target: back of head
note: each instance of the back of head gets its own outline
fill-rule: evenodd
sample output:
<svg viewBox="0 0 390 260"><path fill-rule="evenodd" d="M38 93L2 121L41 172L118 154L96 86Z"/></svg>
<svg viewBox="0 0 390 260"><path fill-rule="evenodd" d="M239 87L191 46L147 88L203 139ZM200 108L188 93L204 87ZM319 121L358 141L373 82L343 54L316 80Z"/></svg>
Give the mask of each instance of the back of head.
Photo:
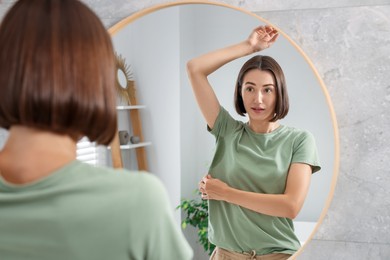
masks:
<svg viewBox="0 0 390 260"><path fill-rule="evenodd" d="M110 37L98 17L82 3L76 0L19 0L9 11L4 18L0 26L0 127L8 129L14 125L21 125L71 136L75 140L86 135L91 141L95 141L100 144L109 144L116 132L117 122L115 103L115 58Z"/></svg>

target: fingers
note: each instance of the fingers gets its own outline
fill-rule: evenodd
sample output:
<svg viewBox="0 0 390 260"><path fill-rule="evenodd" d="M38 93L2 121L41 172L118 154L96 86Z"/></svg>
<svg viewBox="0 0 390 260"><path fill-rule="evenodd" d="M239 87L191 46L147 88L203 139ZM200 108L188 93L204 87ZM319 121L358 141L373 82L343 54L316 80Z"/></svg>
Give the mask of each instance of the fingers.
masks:
<svg viewBox="0 0 390 260"><path fill-rule="evenodd" d="M256 28L255 27L254 32L261 37L262 36L266 33L266 30L264 26L260 26Z"/></svg>
<svg viewBox="0 0 390 260"><path fill-rule="evenodd" d="M201 193L201 198L204 199L208 199L208 197L205 190L205 181L204 183L203 178L199 183L198 185L199 189L199 190Z"/></svg>
<svg viewBox="0 0 390 260"><path fill-rule="evenodd" d="M208 199L206 192L206 184L208 180L212 179L211 175L210 174L206 174L208 175L204 176L198 184L198 188L201 193L202 199Z"/></svg>
<svg viewBox="0 0 390 260"><path fill-rule="evenodd" d="M256 27L253 31L257 33L262 31L263 29L264 31L264 26L260 26Z"/></svg>
<svg viewBox="0 0 390 260"><path fill-rule="evenodd" d="M265 33L277 32L277 30L271 26L269 25L261 25L263 26L259 26L254 29L255 32L267 32Z"/></svg>
<svg viewBox="0 0 390 260"><path fill-rule="evenodd" d="M211 175L207 174L209 175L204 176L201 180L201 182L205 183L209 180L212 179Z"/></svg>
<svg viewBox="0 0 390 260"><path fill-rule="evenodd" d="M274 39L275 36L278 35L278 31L276 29L269 25L264 25L266 26L260 26L255 28L254 30L259 36L263 38L268 36L272 39ZM275 39L276 40L277 36Z"/></svg>
<svg viewBox="0 0 390 260"><path fill-rule="evenodd" d="M206 175L205 177L202 178L198 185L199 191L203 193L205 193L205 187L206 183L209 178L208 179Z"/></svg>
<svg viewBox="0 0 390 260"><path fill-rule="evenodd" d="M275 34L279 32L274 28L272 26L268 26L268 24L265 28L265 31L269 34Z"/></svg>
<svg viewBox="0 0 390 260"><path fill-rule="evenodd" d="M198 188L200 192L204 192L204 187L205 183L203 181L203 180L199 182L198 187Z"/></svg>
<svg viewBox="0 0 390 260"><path fill-rule="evenodd" d="M271 44L273 44L276 40L278 38L279 34L275 34L271 39L269 42Z"/></svg>

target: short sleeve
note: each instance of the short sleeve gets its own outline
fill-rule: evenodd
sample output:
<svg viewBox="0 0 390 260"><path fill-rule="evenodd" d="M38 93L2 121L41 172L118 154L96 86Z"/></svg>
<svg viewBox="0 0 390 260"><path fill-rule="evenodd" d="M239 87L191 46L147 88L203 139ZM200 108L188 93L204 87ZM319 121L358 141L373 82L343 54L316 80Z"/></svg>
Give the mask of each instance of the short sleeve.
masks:
<svg viewBox="0 0 390 260"><path fill-rule="evenodd" d="M143 205L137 211L132 213L140 220L137 225L130 223L129 237L130 259L148 259L152 260L165 259L192 259L193 253L191 248L186 240L177 223L175 223L173 216L173 209L170 204L167 193L161 181L154 176L146 173L141 184L144 192L139 203Z"/></svg>
<svg viewBox="0 0 390 260"><path fill-rule="evenodd" d="M314 137L310 132L306 131L301 131L303 132L299 134L294 141L293 154L291 163L304 163L310 165L312 168L312 173L314 173L320 170L321 168L318 155L316 143Z"/></svg>
<svg viewBox="0 0 390 260"><path fill-rule="evenodd" d="M213 129L210 129L207 125L207 130L218 139L220 137L221 137L225 136L231 132L235 131L236 129L242 125L242 122L238 121L231 117L231 115L227 112L225 108L221 106L220 109L219 113L215 122L214 125Z"/></svg>

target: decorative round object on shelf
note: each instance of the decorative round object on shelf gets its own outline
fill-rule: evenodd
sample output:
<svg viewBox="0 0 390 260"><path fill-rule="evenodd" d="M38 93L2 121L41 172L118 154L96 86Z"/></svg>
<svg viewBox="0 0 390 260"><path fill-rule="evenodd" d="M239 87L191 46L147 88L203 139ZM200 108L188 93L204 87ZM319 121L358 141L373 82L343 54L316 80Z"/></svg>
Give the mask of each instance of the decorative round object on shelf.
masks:
<svg viewBox="0 0 390 260"><path fill-rule="evenodd" d="M129 133L127 131L123 130L119 131L119 139L120 145L124 145L128 144L129 140Z"/></svg>
<svg viewBox="0 0 390 260"><path fill-rule="evenodd" d="M140 137L138 136L131 136L130 138L130 142L133 144L138 144L140 141Z"/></svg>

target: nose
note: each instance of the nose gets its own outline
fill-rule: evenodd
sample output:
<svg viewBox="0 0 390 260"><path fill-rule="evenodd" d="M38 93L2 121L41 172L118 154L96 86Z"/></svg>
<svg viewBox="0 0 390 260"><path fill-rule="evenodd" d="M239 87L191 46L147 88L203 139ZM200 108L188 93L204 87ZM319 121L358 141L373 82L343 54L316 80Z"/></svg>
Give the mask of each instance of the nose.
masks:
<svg viewBox="0 0 390 260"><path fill-rule="evenodd" d="M261 91L256 91L254 95L254 102L260 104L262 103L262 99L263 95L262 95Z"/></svg>

